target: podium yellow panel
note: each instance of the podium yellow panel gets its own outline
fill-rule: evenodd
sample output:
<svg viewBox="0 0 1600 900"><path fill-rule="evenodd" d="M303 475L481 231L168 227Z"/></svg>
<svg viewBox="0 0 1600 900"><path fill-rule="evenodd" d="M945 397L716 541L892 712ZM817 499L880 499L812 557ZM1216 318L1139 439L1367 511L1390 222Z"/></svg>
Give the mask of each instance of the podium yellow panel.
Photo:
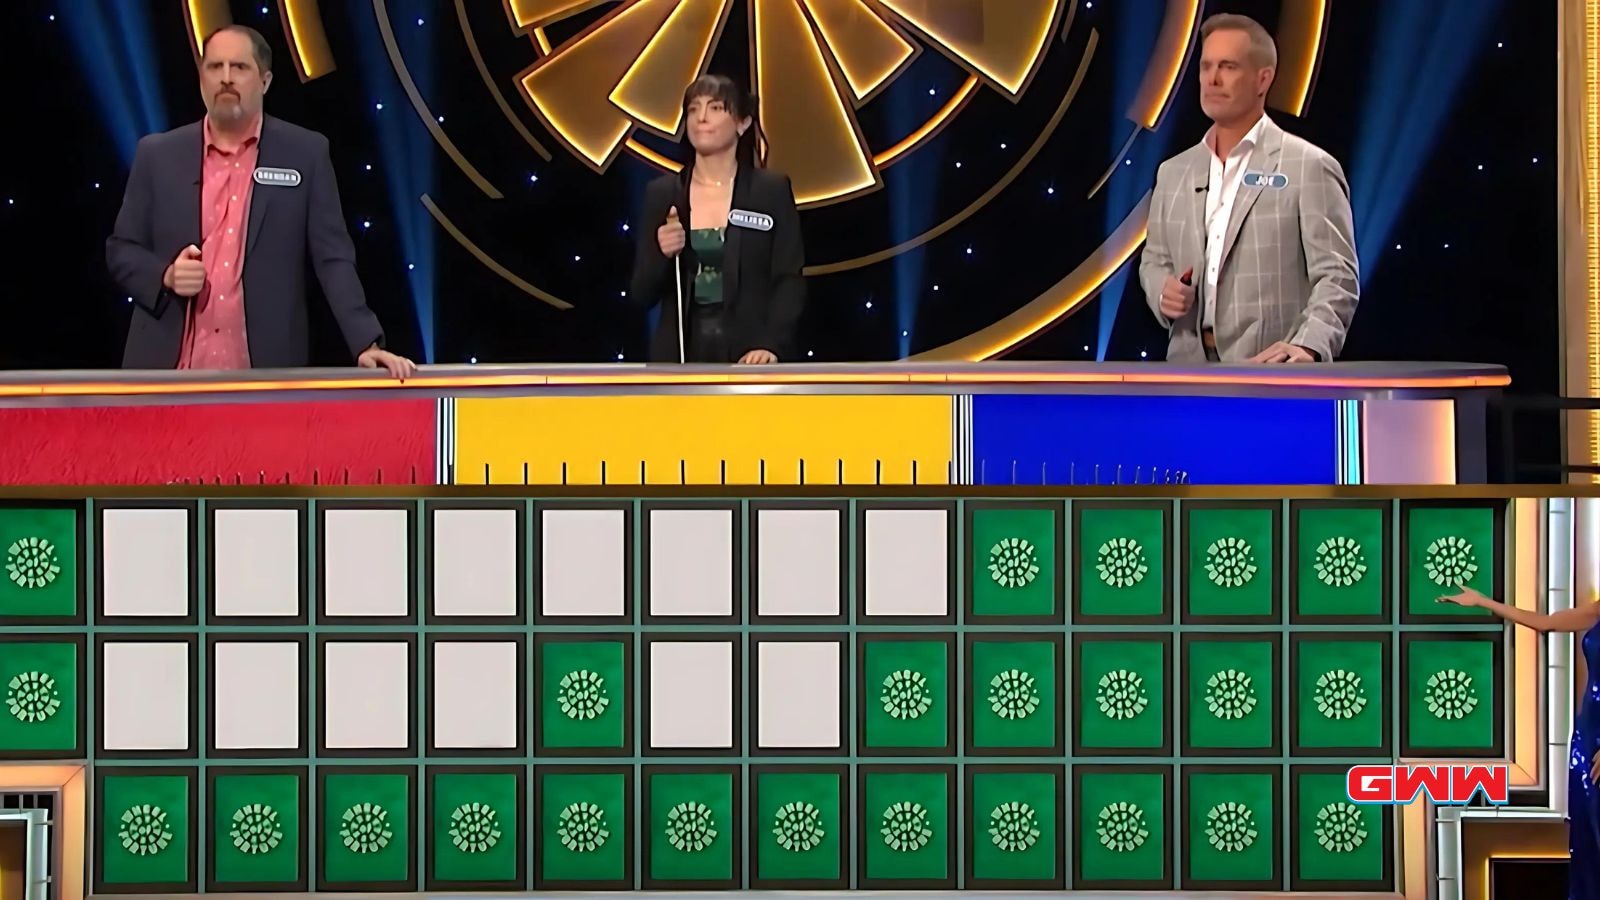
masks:
<svg viewBox="0 0 1600 900"><path fill-rule="evenodd" d="M563 484L588 485L689 484L950 484L954 434L954 397L921 395L658 395L624 396L464 398L454 401L454 483L463 484Z"/></svg>

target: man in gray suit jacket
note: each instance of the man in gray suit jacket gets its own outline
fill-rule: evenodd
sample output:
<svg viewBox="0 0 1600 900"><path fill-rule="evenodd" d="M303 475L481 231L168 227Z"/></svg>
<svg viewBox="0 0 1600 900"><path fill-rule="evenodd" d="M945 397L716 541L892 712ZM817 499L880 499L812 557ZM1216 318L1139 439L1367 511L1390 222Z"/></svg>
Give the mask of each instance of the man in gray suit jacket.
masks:
<svg viewBox="0 0 1600 900"><path fill-rule="evenodd" d="M1248 17L1224 14L1211 17L1202 25L1201 106L1214 124L1201 143L1162 163L1150 203L1148 237L1140 265L1140 279L1150 307L1170 335L1167 360L1178 362L1296 363L1334 360L1341 350L1359 298L1359 278L1348 184L1340 164L1324 150L1285 132L1265 115L1265 102L1278 64L1275 43L1263 27Z"/></svg>

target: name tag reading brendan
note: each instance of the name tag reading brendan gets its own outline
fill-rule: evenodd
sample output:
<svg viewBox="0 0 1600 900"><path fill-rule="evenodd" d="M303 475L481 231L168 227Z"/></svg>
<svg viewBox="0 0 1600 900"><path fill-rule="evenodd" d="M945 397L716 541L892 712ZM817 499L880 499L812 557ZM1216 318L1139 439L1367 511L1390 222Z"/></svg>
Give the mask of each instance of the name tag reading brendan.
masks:
<svg viewBox="0 0 1600 900"><path fill-rule="evenodd" d="M1289 184L1289 175L1279 172L1268 173L1256 172L1247 172L1243 178L1244 185L1248 187L1257 187L1275 189L1286 188Z"/></svg>
<svg viewBox="0 0 1600 900"><path fill-rule="evenodd" d="M731 225L766 232L773 228L774 221L771 216L759 213L735 209L730 212L728 221Z"/></svg>
<svg viewBox="0 0 1600 900"><path fill-rule="evenodd" d="M296 187L300 185L302 177L298 170L277 168L259 167L254 170L254 180L257 184L268 186Z"/></svg>

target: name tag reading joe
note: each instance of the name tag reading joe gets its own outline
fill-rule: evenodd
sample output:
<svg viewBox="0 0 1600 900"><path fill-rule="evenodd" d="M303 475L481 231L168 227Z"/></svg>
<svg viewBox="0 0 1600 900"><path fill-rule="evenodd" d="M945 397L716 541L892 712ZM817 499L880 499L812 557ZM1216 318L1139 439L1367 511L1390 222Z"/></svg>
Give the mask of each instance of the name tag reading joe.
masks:
<svg viewBox="0 0 1600 900"><path fill-rule="evenodd" d="M296 170L290 169L259 167L254 170L254 181L258 184L266 186L298 187L302 180L302 175Z"/></svg>
<svg viewBox="0 0 1600 900"><path fill-rule="evenodd" d="M773 228L774 221L771 216L759 213L735 209L730 212L728 221L732 225L759 231L768 232Z"/></svg>
<svg viewBox="0 0 1600 900"><path fill-rule="evenodd" d="M1257 187L1275 189L1286 188L1289 184L1289 177L1283 173L1246 172L1243 179L1243 184L1248 187Z"/></svg>

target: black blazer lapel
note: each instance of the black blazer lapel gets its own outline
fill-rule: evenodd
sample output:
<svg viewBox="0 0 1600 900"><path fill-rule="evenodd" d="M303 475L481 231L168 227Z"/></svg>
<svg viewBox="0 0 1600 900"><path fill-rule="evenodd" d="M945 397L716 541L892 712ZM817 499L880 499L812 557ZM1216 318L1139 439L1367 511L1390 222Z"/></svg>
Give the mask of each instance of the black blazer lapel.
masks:
<svg viewBox="0 0 1600 900"><path fill-rule="evenodd" d="M724 221L723 299L730 310L737 307L740 297L740 274L742 259L742 236L743 228L734 226ZM744 165L740 165L736 171L729 211L748 208L753 178Z"/></svg>
<svg viewBox="0 0 1600 900"><path fill-rule="evenodd" d="M181 187L176 196L189 198L186 207L189 213L184 225L187 243L200 247L202 239L202 194L203 166L205 151L204 122L196 124L193 139L188 141L180 162Z"/></svg>
<svg viewBox="0 0 1600 900"><path fill-rule="evenodd" d="M258 240L269 204L276 189L256 183L252 186L246 238L245 259L247 263ZM274 120L264 116L258 148L257 168L291 168L281 153L285 148L273 139L276 129Z"/></svg>
<svg viewBox="0 0 1600 900"><path fill-rule="evenodd" d="M674 275L680 289L685 311L693 301L693 289L695 274L698 268L698 261L691 244L686 241L684 248L679 255L681 263ZM692 218L690 180L690 170L686 169L678 180L675 205L678 211L680 222L686 233L692 228ZM678 294L672 294L663 299L665 303L676 304L678 300ZM674 306L674 320L680 311Z"/></svg>

